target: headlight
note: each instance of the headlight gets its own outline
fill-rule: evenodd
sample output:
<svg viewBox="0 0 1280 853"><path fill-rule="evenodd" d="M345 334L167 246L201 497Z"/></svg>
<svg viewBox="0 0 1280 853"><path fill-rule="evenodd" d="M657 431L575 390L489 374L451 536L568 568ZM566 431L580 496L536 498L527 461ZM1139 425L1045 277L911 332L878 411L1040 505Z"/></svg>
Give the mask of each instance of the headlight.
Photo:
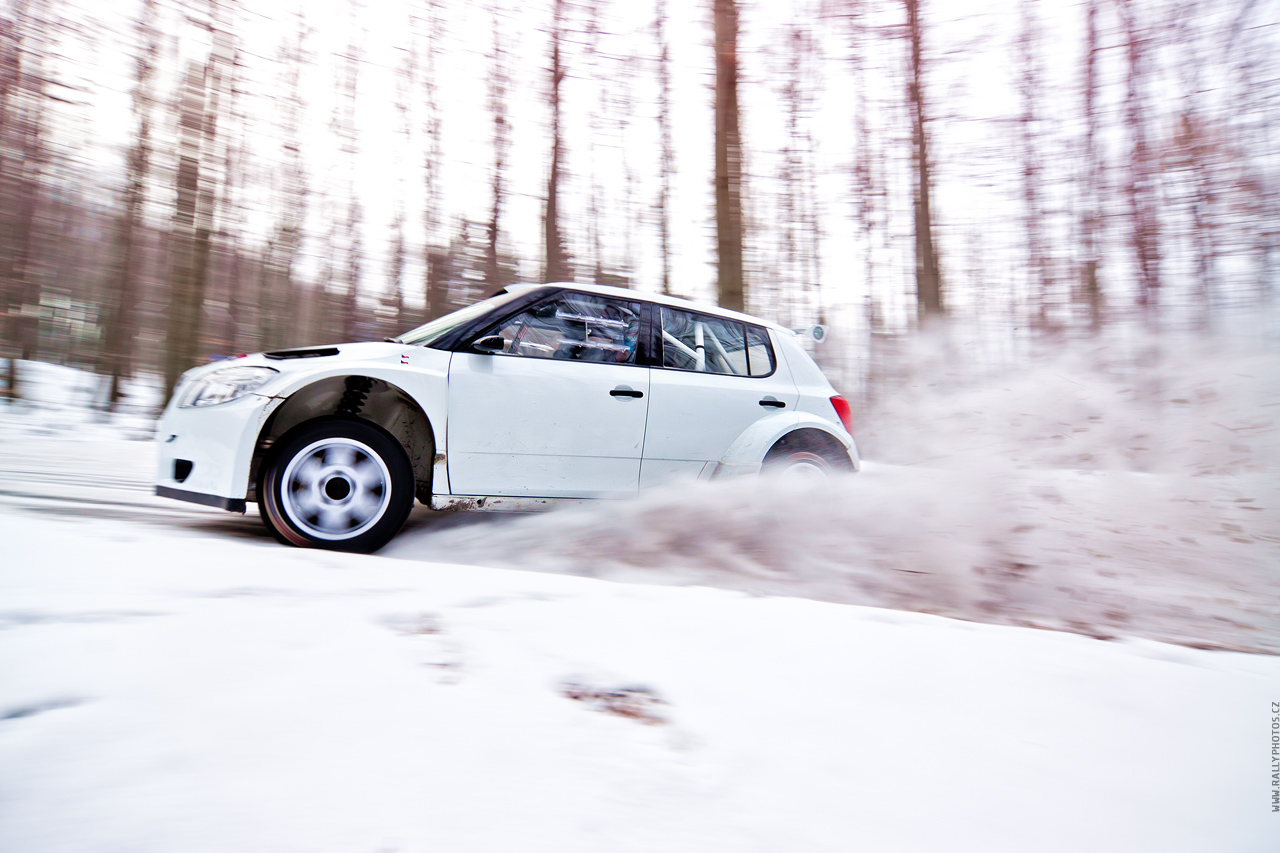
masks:
<svg viewBox="0 0 1280 853"><path fill-rule="evenodd" d="M257 389L276 375L278 371L270 367L247 366L238 366L221 369L184 383L179 389L178 407L200 407L216 405L234 400Z"/></svg>

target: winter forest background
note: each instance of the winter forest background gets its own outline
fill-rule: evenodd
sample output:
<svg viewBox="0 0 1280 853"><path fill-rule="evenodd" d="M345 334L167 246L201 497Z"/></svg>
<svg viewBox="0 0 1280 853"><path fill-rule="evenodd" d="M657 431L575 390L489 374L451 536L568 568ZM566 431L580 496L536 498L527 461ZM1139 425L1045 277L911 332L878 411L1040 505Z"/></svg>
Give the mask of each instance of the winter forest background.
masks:
<svg viewBox="0 0 1280 853"><path fill-rule="evenodd" d="M955 4L926 0L594 0L228 2L8 0L0 21L0 392L22 397L22 360L58 361L103 375L102 408L116 408L130 376L160 375L169 389L183 370L217 355L396 334L517 281L592 281L715 301L793 326L829 323L833 335L815 352L838 386L866 402L893 376L895 347L938 317L969 332L982 360L1007 361L1029 346L1132 331L1228 330L1270 312L1280 269L1280 10L1274 0L1001 0Z"/></svg>

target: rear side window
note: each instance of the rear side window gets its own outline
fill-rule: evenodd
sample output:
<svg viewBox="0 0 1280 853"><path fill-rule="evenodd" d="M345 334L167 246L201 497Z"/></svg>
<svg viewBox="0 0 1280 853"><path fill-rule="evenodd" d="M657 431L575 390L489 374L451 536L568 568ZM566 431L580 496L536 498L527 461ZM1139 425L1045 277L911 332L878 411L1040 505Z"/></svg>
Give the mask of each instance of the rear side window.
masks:
<svg viewBox="0 0 1280 853"><path fill-rule="evenodd" d="M662 366L670 368L725 375L750 376L767 376L773 372L773 354L764 330L736 321L665 307L661 309Z"/></svg>

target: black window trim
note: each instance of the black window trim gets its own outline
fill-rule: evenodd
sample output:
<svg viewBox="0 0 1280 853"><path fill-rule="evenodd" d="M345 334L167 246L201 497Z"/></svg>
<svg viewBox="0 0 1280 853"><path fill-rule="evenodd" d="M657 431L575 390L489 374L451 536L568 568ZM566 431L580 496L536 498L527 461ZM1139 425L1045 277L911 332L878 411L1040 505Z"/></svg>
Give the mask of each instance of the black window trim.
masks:
<svg viewBox="0 0 1280 853"><path fill-rule="evenodd" d="M649 337L652 362L650 366L655 368L713 376L726 376L747 379L764 379L773 376L777 371L777 358L769 330L763 326L730 317L724 317L676 306L665 305L660 303L646 303L652 307L651 327ZM691 315L724 323L736 323L743 327L744 343L748 345L745 355L748 366L748 374L718 373L668 366L663 363L663 343L661 339L661 307ZM754 328L763 335L770 358L770 370L767 374L752 375L750 371L749 338L747 334L747 328Z"/></svg>
<svg viewBox="0 0 1280 853"><path fill-rule="evenodd" d="M749 378L767 378L774 375L777 371L777 365L778 361L769 330L765 327L752 323L744 323L744 333L747 352L748 374ZM755 329L760 332L764 340L770 363L770 369L768 373L756 375L751 373L750 338L746 333L750 329Z"/></svg>

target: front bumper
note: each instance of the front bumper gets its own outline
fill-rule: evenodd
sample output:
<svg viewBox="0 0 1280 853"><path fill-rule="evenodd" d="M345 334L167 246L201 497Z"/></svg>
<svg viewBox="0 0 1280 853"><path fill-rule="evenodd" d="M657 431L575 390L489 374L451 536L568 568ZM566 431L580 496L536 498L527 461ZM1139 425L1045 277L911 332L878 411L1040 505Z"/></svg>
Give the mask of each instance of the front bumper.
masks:
<svg viewBox="0 0 1280 853"><path fill-rule="evenodd" d="M172 405L163 414L157 426L157 467L155 481L157 495L242 512L248 493L250 469L255 445L262 426L280 399L249 393L240 399L219 405L199 408L178 408Z"/></svg>

